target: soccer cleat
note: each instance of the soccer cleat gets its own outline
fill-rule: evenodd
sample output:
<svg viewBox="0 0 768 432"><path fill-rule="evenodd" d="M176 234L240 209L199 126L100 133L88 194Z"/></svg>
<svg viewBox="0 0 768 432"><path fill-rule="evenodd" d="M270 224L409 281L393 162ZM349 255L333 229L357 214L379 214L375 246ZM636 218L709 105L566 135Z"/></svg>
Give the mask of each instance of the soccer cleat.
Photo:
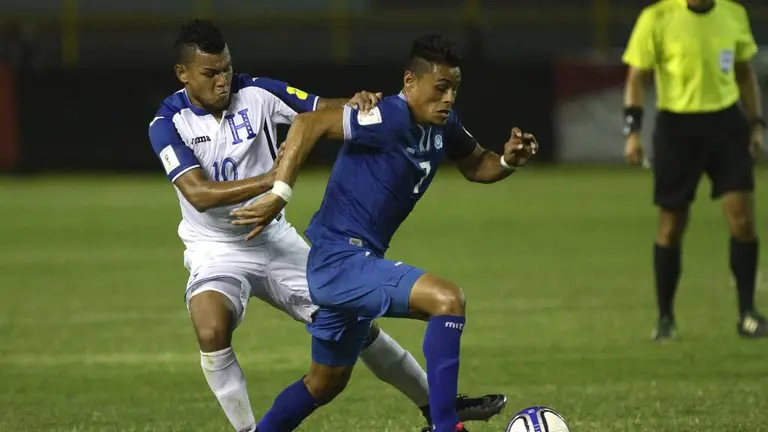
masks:
<svg viewBox="0 0 768 432"><path fill-rule="evenodd" d="M737 324L737 330L739 335L746 338L763 338L768 337L768 320L756 312L752 311L746 313L741 316Z"/></svg>
<svg viewBox="0 0 768 432"><path fill-rule="evenodd" d="M653 340L657 342L663 342L669 340L675 339L677 337L676 330L676 326L673 318L669 317L661 317L658 322L656 327L653 332L652 335Z"/></svg>
<svg viewBox="0 0 768 432"><path fill-rule="evenodd" d="M457 398L457 413L461 422L472 421L486 421L502 412L506 405L508 399L502 394L494 394L476 398L471 398L459 395Z"/></svg>
<svg viewBox="0 0 768 432"><path fill-rule="evenodd" d="M470 398L466 396L459 395L456 400L456 406L458 417L461 422L472 421L486 421L498 414L506 407L507 398L502 394L493 394L475 398ZM421 408L423 414L428 424L431 424L430 406L427 405Z"/></svg>

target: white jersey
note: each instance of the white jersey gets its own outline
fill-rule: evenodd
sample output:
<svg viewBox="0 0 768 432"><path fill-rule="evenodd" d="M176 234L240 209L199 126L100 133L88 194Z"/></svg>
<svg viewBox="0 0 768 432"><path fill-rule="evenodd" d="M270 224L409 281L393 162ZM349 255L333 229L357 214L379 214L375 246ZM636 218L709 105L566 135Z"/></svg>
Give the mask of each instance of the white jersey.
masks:
<svg viewBox="0 0 768 432"><path fill-rule="evenodd" d="M316 109L318 97L295 89L285 83L265 78L253 78L245 74L234 74L232 80L231 103L219 122L205 110L191 104L185 90L181 90L166 98L149 126L149 135L152 146L162 163L169 179L174 182L185 173L196 168L202 169L209 180L229 181L253 177L266 173L273 167L279 145L276 141L276 124L291 124L297 114ZM252 200L234 205L210 209L204 212L197 211L176 187L181 209L182 220L179 226L179 235L185 243L202 239L229 242L241 241L252 227L232 225L231 210L248 204ZM267 234L285 221L283 213L262 233Z"/></svg>

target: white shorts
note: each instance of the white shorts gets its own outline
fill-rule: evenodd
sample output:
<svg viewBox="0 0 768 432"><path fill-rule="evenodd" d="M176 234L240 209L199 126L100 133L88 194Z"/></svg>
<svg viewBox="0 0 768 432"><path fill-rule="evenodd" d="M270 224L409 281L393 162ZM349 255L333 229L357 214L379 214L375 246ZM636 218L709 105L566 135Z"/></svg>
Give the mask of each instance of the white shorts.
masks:
<svg viewBox="0 0 768 432"><path fill-rule="evenodd" d="M257 245L251 245L246 242L234 243L203 241L187 241L184 256L185 266L190 272L185 297L188 308L190 299L201 292L212 290L220 292L232 301L236 315L235 326L241 322L251 297L256 297L284 312L296 320L305 323L309 323L318 307L311 302L306 277L306 269L309 246L291 225L286 222L278 231L269 236L269 240ZM206 283L209 282L220 282L229 279L239 283Z"/></svg>

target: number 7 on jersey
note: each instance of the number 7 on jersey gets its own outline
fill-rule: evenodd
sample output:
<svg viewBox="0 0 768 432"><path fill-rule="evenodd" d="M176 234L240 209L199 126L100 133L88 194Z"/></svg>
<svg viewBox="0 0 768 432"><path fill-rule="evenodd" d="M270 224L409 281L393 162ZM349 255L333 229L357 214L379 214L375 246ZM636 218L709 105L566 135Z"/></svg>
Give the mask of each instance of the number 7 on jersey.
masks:
<svg viewBox="0 0 768 432"><path fill-rule="evenodd" d="M423 170L424 174L414 188L414 193L420 193L420 188L422 184L431 171L431 162L429 161L425 161L419 163L420 168Z"/></svg>

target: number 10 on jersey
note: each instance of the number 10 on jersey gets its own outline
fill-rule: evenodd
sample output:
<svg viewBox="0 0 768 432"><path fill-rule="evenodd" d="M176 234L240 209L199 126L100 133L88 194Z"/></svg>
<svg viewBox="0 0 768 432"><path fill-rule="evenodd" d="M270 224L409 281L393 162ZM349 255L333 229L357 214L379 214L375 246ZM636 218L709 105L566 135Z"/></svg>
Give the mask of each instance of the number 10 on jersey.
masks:
<svg viewBox="0 0 768 432"><path fill-rule="evenodd" d="M238 176L237 165L234 159L228 157L219 162L214 160L213 167L214 173L214 177L215 181L223 181L238 180Z"/></svg>

